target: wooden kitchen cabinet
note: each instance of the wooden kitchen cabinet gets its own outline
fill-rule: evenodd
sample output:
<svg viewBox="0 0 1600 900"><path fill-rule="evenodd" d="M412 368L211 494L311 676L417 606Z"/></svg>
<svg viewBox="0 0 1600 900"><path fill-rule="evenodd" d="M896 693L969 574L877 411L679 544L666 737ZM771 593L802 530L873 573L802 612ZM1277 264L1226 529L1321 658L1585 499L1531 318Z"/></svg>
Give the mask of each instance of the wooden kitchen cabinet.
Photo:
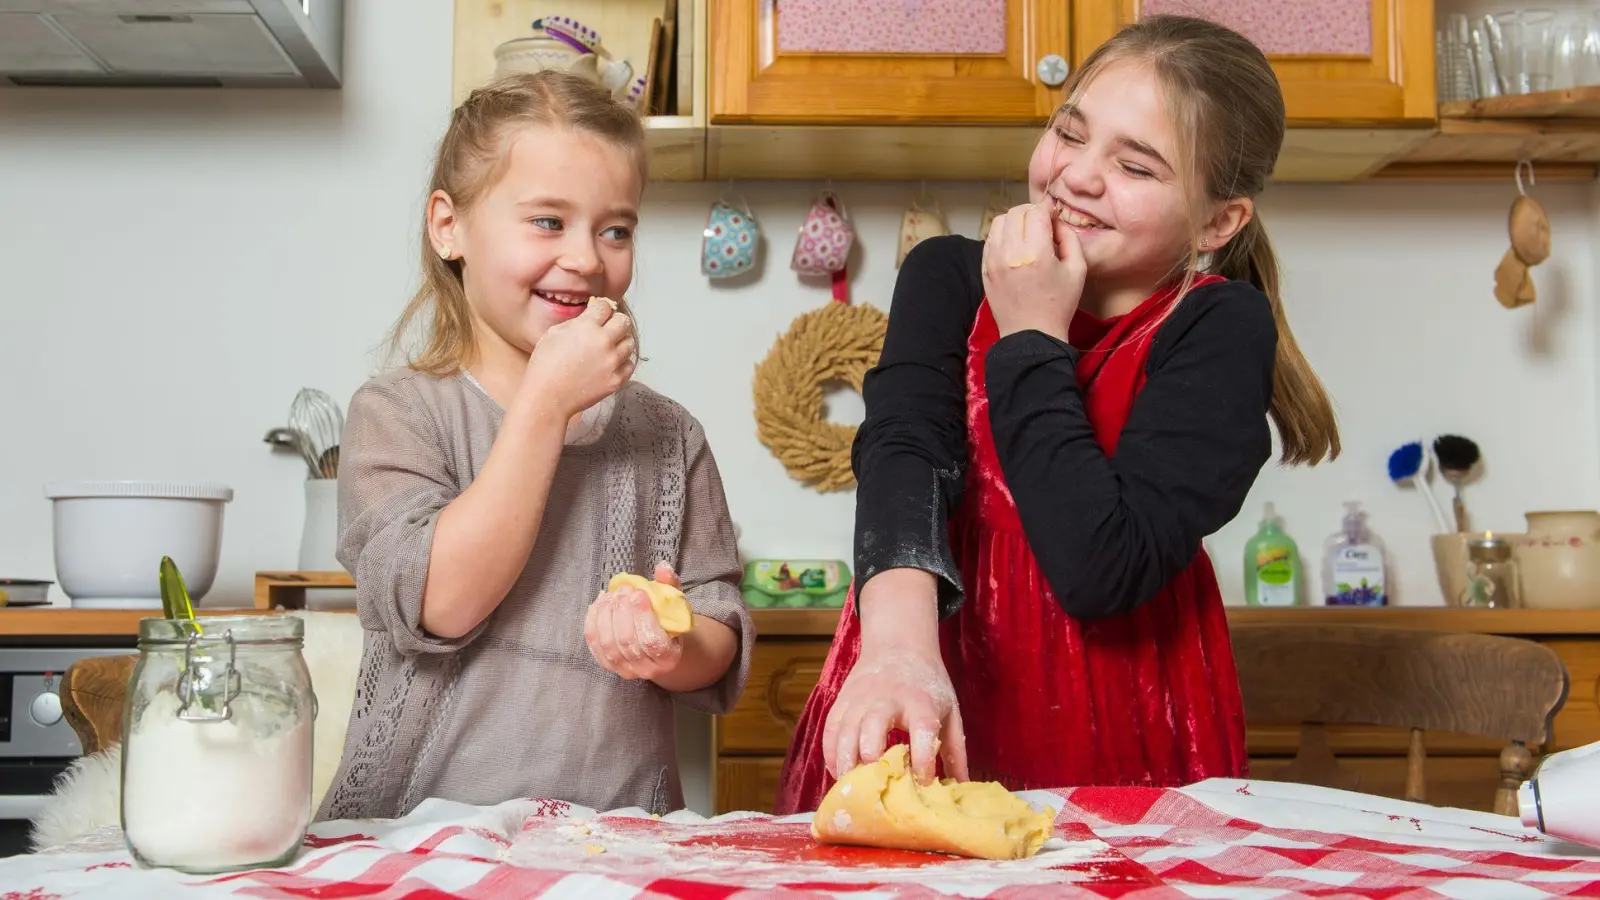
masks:
<svg viewBox="0 0 1600 900"><path fill-rule="evenodd" d="M792 731L811 691L819 679L837 621L837 610L754 610L758 638L747 688L735 710L714 722L714 811L771 811ZM1270 609L1237 607L1228 609L1229 622L1357 624L1508 635L1533 639L1553 649L1567 666L1570 682L1569 696L1554 721L1553 738L1546 750L1563 750L1600 740L1600 610L1468 610L1448 608L1324 608ZM1498 757L1502 743L1464 735L1427 734L1426 787L1430 804L1490 811L1499 775ZM1362 791L1397 798L1403 795L1408 737L1406 730L1363 726L1329 727L1331 748L1343 765L1362 776ZM1265 725L1248 728L1251 777L1270 781L1298 751L1299 727Z"/></svg>
<svg viewBox="0 0 1600 900"><path fill-rule="evenodd" d="M1065 0L1002 0L972 3L965 12L947 4L948 15L930 11L931 20L910 20L907 5L896 0L859 0L853 4L808 0L710 0L710 122L714 124L990 124L1041 125L1059 102L1059 89L1041 80L1037 63L1053 55L1061 59L1054 78L1063 77L1071 58L1071 4Z"/></svg>
<svg viewBox="0 0 1600 900"><path fill-rule="evenodd" d="M1078 46L1092 48L1111 36L1120 26L1152 13L1171 12L1209 18L1235 28L1262 47L1279 77L1291 126L1432 125L1436 117L1434 0L1324 0L1320 4L1280 0L1074 0Z"/></svg>

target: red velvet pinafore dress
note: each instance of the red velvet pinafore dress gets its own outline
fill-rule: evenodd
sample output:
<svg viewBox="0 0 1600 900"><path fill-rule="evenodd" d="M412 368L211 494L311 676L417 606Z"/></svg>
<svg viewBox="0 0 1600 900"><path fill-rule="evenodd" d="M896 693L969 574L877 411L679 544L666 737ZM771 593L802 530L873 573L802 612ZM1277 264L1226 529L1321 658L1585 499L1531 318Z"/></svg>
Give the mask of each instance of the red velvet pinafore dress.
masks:
<svg viewBox="0 0 1600 900"><path fill-rule="evenodd" d="M1093 785L1177 786L1212 777L1243 777L1248 769L1242 703L1221 596L1209 559L1203 550L1152 599L1131 612L1099 621L1075 621L1058 606L1035 561L998 462L990 430L984 372L986 352L999 336L986 300L969 337L966 377L969 466L964 500L950 523L951 546L965 585L965 601L957 613L941 623L942 655L961 707L971 779L999 781L1012 790ZM1097 442L1111 457L1144 379L1151 341L1174 295L1168 289L1124 316L1103 321L1079 310L1071 325L1070 341L1082 351L1076 372ZM832 782L825 769L821 738L827 714L860 652L860 634L852 590L817 687L806 704L786 759L775 808L779 815L815 810ZM1220 279L1206 275L1196 286ZM891 744L908 738L896 731Z"/></svg>

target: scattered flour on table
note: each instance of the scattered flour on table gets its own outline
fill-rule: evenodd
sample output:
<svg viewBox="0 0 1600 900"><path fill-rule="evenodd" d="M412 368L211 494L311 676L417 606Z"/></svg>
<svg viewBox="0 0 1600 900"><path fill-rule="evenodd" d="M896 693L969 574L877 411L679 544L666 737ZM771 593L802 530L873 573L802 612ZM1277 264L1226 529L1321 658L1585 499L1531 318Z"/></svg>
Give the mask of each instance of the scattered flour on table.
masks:
<svg viewBox="0 0 1600 900"><path fill-rule="evenodd" d="M902 864L872 865L859 861L841 866L826 859L836 848L821 847L810 838L808 815L778 819L749 813L708 820L684 811L656 820L640 815L603 814L587 821L537 816L526 819L501 856L506 862L535 869L648 878L666 877L759 889L809 882L927 886L954 895L982 896L1001 887L1089 881L1098 878L1097 865L1125 865L1125 858L1101 841L1052 839L1030 859L995 861L931 854L927 865L906 865L904 854L894 858Z"/></svg>

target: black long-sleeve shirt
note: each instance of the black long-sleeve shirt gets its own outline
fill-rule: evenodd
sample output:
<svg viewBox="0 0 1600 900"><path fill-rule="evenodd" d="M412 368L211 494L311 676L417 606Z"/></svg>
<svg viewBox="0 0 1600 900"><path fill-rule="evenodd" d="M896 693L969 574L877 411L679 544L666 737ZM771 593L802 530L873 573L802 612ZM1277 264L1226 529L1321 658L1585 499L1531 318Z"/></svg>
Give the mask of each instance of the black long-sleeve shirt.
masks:
<svg viewBox="0 0 1600 900"><path fill-rule="evenodd" d="M1267 298L1249 283L1227 281L1193 289L1155 332L1146 378L1111 458L1095 442L1075 374L1078 350L1036 330L1003 336L986 354L990 422L999 461L1039 568L1063 610L1079 619L1094 619L1126 612L1146 601L1193 559L1202 539L1235 517L1272 448L1266 415L1271 396L1277 330ZM982 300L981 243L958 235L919 242L904 261L895 287L883 353L863 383L866 412L851 453L857 482L855 557L858 588L884 569L921 568L937 576L940 617L951 615L964 599L961 577L951 552L946 523L961 501L967 465L965 375L968 338Z"/></svg>

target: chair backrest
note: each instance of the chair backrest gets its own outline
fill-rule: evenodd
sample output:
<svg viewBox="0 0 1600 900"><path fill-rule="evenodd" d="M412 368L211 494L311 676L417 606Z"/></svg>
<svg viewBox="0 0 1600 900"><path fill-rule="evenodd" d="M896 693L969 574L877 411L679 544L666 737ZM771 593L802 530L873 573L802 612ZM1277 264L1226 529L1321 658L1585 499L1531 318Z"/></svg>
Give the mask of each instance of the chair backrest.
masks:
<svg viewBox="0 0 1600 900"><path fill-rule="evenodd" d="M129 655L85 657L73 662L64 673L60 693L64 717L78 737L85 756L104 750L121 739L123 710L128 684L137 660L137 655Z"/></svg>
<svg viewBox="0 0 1600 900"><path fill-rule="evenodd" d="M1532 640L1502 636L1366 626L1343 626L1250 624L1234 626L1230 631L1244 698L1246 720L1254 724L1364 724L1456 732L1538 745L1549 739L1551 722L1565 700L1569 682L1566 669L1554 651Z"/></svg>
<svg viewBox="0 0 1600 900"><path fill-rule="evenodd" d="M1519 779L1531 772L1532 757L1522 745L1548 742L1552 721L1566 699L1569 681L1566 668L1554 651L1534 641L1512 637L1371 626L1239 624L1230 629L1247 722L1252 725L1302 725L1302 749L1293 769L1308 778L1333 777L1326 768L1306 759L1308 750L1332 761L1321 725L1374 725L1412 729L1407 797L1422 800L1422 731L1444 731L1496 738L1512 745L1502 756L1502 777L1495 808L1504 808Z"/></svg>

